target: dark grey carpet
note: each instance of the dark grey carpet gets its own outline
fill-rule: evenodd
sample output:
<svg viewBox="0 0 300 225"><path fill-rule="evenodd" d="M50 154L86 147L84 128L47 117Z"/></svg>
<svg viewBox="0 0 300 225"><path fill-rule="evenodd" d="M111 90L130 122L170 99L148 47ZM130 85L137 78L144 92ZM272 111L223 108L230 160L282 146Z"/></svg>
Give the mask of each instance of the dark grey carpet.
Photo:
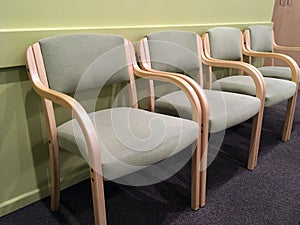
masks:
<svg viewBox="0 0 300 225"><path fill-rule="evenodd" d="M208 169L207 200L206 206L195 212L190 209L190 164L186 165L181 171L167 181L154 185L142 187L131 187L110 183L105 183L106 193L107 215L108 225L251 225L298 225L300 220L300 100L298 100L291 140L285 143L280 141L286 104L281 104L266 109L264 119L258 167L253 172L246 170L251 122L247 122L226 131L226 135L222 147L222 151ZM49 209L49 198L44 199L29 206L0 218L0 225L88 225L93 223L92 205L89 180L62 191L60 212L52 213Z"/></svg>

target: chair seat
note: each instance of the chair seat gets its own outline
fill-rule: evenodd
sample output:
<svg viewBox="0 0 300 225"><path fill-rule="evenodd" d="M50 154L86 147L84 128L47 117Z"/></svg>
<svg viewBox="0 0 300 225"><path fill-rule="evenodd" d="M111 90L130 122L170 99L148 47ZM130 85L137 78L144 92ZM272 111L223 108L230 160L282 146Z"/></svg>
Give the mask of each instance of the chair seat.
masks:
<svg viewBox="0 0 300 225"><path fill-rule="evenodd" d="M281 101L286 100L293 96L296 90L296 85L294 82L286 80L273 78L265 77L266 88L266 92L265 105L267 107L274 105L281 102ZM213 83L213 89L226 91L233 92L255 96L256 91L255 84L253 80L250 76L243 76L237 75L223 78L218 80Z"/></svg>
<svg viewBox="0 0 300 225"><path fill-rule="evenodd" d="M263 76L268 77L279 78L289 80L291 80L291 69L289 67L271 66L264 66L266 67L262 67L258 68L260 72L261 72Z"/></svg>
<svg viewBox="0 0 300 225"><path fill-rule="evenodd" d="M210 110L209 121L209 132L214 133L220 131L238 124L252 117L259 111L260 107L260 100L251 96L232 93L227 92L223 92L211 90L204 90L208 101ZM191 111L191 107L190 103L183 91L177 91L165 95L156 100L156 111L162 113L172 115L177 115L183 118L191 119L192 116Z"/></svg>
<svg viewBox="0 0 300 225"><path fill-rule="evenodd" d="M193 121L150 112L143 110L125 107L113 108L95 112L89 114L91 118L94 122L101 148L102 166L105 179L112 180L139 170L145 167L158 162L178 152L191 144L197 139L199 130L198 123ZM70 151L87 159L87 147L83 135L78 126L77 121L73 119L57 127L59 146L64 149ZM181 129L177 129L180 125Z"/></svg>

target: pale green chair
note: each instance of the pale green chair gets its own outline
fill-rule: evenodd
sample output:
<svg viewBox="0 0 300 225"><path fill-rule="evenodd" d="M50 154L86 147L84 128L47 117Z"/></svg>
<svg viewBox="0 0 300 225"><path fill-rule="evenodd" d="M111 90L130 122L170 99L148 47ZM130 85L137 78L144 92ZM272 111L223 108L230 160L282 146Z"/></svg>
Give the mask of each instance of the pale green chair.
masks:
<svg viewBox="0 0 300 225"><path fill-rule="evenodd" d="M250 147L248 163L248 167L251 171L256 165L257 156L259 148L260 135L263 110L264 94L264 87L263 80L257 69L250 65L242 62L238 63L228 63L219 66L234 67L248 71L253 77L257 85L256 97L233 93L205 89L204 92L206 97L205 101L201 101L203 114L202 149L207 149L207 146L209 133L216 133L241 123L251 118L255 118L253 122L253 130ZM170 76L175 75L181 78L186 79L193 78L195 81L195 86L203 85L202 50L202 44L201 37L194 32L178 31L175 30L171 31L161 31L148 34L139 42L138 51L141 67L146 70L152 72L164 72ZM192 111L187 99L182 91L171 91L155 98L155 94L158 89L151 81L149 84L151 97L150 100L150 110L171 115L175 115L190 119L192 115ZM201 178L201 206L205 205L205 199L206 181L205 172ZM202 168L203 172L207 168ZM209 78L207 84L209 86Z"/></svg>
<svg viewBox="0 0 300 225"><path fill-rule="evenodd" d="M26 54L28 73L34 90L40 95L43 102L49 142L51 170L51 209L54 211L59 209L60 180L59 169L59 148L83 157L89 163L92 189L95 224L100 225L106 225L106 217L103 184L103 180L114 180L163 161L186 149L195 142L197 146L193 154L191 205L193 209L199 208L200 157L201 151L200 134L199 130L201 123L201 107L196 93L192 87L185 81L176 77L142 71L136 64L134 51L130 42L120 36L100 34L74 34L45 38L29 47ZM182 89L187 95L194 112L193 121L146 111L138 108L134 75L141 77L162 80L173 83ZM76 98L78 93L98 93L103 86L112 84L117 82L128 82L131 107L118 107L88 112ZM57 126L52 101L70 111L74 119ZM67 94L75 92L74 98Z"/></svg>
<svg viewBox="0 0 300 225"><path fill-rule="evenodd" d="M216 28L209 29L203 36L205 57L211 61L215 60L236 61L243 61L244 43L242 32L238 28L224 27L214 27ZM265 107L269 107L286 100L288 101L285 122L282 137L282 141L286 141L290 139L296 102L298 80L298 73L293 62L293 60L286 57L286 61L290 63L291 67L294 72L295 79L297 82L269 77L264 77L266 88ZM250 77L238 72L237 74L230 74L215 81L213 85L214 89L220 89L224 91L253 95L255 95L255 85Z"/></svg>
<svg viewBox="0 0 300 225"><path fill-rule="evenodd" d="M251 60L254 53L256 54L256 57L265 58L271 58L271 66L263 66L258 68L264 77L271 77L289 80L296 82L297 80L296 71L291 72L293 71L295 63L291 58L286 55L280 54L274 52L275 50L279 50L283 52L287 50L290 51L300 51L300 47L282 46L278 45L275 41L274 34L272 26L266 25L252 25L247 28L244 32L245 44L246 51L245 52L249 57L251 64ZM274 59L278 59L286 63L286 66L274 66Z"/></svg>

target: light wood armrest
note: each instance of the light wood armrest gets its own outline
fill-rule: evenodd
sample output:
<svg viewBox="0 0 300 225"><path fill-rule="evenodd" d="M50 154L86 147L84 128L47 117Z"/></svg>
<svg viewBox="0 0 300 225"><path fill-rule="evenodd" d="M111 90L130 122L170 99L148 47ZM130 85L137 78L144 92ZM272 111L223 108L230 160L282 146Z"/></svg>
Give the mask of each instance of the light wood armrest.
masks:
<svg viewBox="0 0 300 225"><path fill-rule="evenodd" d="M243 51L244 55L254 57L269 58L278 59L285 62L290 68L292 72L292 76L291 80L297 84L298 86L299 78L299 67L295 60L292 58L290 56L279 53L264 52L260 52L249 50L246 47Z"/></svg>
<svg viewBox="0 0 300 225"><path fill-rule="evenodd" d="M201 145L201 155L203 156L207 154L208 144L209 122L209 105L205 93L201 87L196 81L189 77L185 75L181 74L155 70L151 68L150 61L149 63L145 48L142 44L143 43L145 44L146 39L144 38L139 44L138 48L138 52L140 59L140 64L143 69L143 72L138 66L137 68L136 62L134 65L136 73L141 73L142 76L149 79L154 75L160 77L160 79L163 77L169 81L169 82L173 80L177 82L178 78L182 82L187 83L193 90L196 94L197 98L200 103L201 108L201 116L198 121L201 131L199 135L199 140L201 140L201 143L198 142L198 145ZM151 100L150 106L151 110L154 110L154 99L153 80L148 80L152 83L149 83L150 90ZM206 159L200 163L200 158L195 164L201 164L201 170L206 170ZM198 116L194 114L196 113L199 114L200 112L199 110L195 112L193 111L193 117ZM190 94L186 92L187 95L191 95ZM179 85L175 83L177 86ZM200 179L204 179L203 177Z"/></svg>
<svg viewBox="0 0 300 225"><path fill-rule="evenodd" d="M277 43L273 42L273 48L277 50L288 51L300 51L300 46L286 46L278 45Z"/></svg>
<svg viewBox="0 0 300 225"><path fill-rule="evenodd" d="M193 118L197 117L198 122L202 120L201 116L203 111L201 105L200 106L200 101L198 97L197 92L201 93L203 98L203 96L205 96L202 89L202 93L200 90L195 90L190 84L180 77L173 74L164 73L159 71L155 72L156 71L146 71L141 69L136 65L134 65L134 72L136 76L151 80L156 80L171 83L179 87L186 94L190 101L192 105L193 111ZM200 88L199 84L198 87Z"/></svg>
<svg viewBox="0 0 300 225"><path fill-rule="evenodd" d="M209 42L204 39L208 39L208 35L207 33L202 36L203 40L203 46L204 50L202 54L202 59L205 64L209 66L221 67L226 68L232 68L241 70L247 73L254 81L256 88L256 97L259 98L262 103L264 103L265 99L266 92L266 88L264 79L262 75L258 69L252 65L244 62L239 61L225 60L215 59L211 57L206 53L210 52L209 48L208 43Z"/></svg>
<svg viewBox="0 0 300 225"><path fill-rule="evenodd" d="M141 69L137 64L136 59L135 52L133 47L129 41L128 43L129 49L132 65L133 63L133 71L136 76L150 80L155 80L162 81L174 84L175 85L181 89L186 94L190 101L192 106L192 110L193 118L196 121L201 124L202 118L202 110L203 110L201 106L200 101L196 92L202 87L198 86L196 91L188 82L181 78L168 73L166 73L159 71L149 71ZM204 94L204 92L202 96L206 96ZM201 91L200 89L199 92Z"/></svg>
<svg viewBox="0 0 300 225"><path fill-rule="evenodd" d="M250 35L249 30L245 30L244 35L244 39L245 43L243 46L243 54L247 56L254 57L265 58L278 59L285 62L290 68L292 72L292 76L291 80L296 83L296 84L298 88L299 82L299 67L297 63L294 59L287 55L279 53L266 52L262 52L254 51L251 49L250 42ZM273 40L273 47L274 45L278 46Z"/></svg>
<svg viewBox="0 0 300 225"><path fill-rule="evenodd" d="M185 75L177 73L173 73L164 71L159 71L151 68L150 62L149 61L146 56L146 47L142 46L146 44L146 38L143 38L140 42L137 50L141 61L140 60L140 65L143 70L146 71L162 76L163 75L168 79L173 76L181 79L188 83L193 89L196 93L201 105L202 114L205 119L204 119L205 121L207 117L207 121L208 123L209 111L209 105L208 103L204 92L200 85L194 80L191 78Z"/></svg>
<svg viewBox="0 0 300 225"><path fill-rule="evenodd" d="M209 107L205 94L203 90L198 83L191 78L181 74L161 71L156 70L152 69L147 70L147 71L139 69L135 69L136 73L138 73L138 76L148 79L159 80L173 83L182 89L188 95L194 96L195 93L197 98L200 102L202 115L203 114L208 117L209 113ZM188 85L188 91L185 91L185 85ZM181 83L183 84L179 84L178 81ZM192 91L193 92L189 93L188 92Z"/></svg>
<svg viewBox="0 0 300 225"><path fill-rule="evenodd" d="M83 133L88 147L90 163L95 168L97 168L97 172L102 172L101 168L100 147L95 129L93 124L87 113L80 103L73 98L67 95L57 91L50 89L43 84L40 79L38 73L37 68L35 65L35 60L33 52L32 47L29 47L26 52L27 68L32 85L34 89L41 97L49 100L69 110L77 121Z"/></svg>

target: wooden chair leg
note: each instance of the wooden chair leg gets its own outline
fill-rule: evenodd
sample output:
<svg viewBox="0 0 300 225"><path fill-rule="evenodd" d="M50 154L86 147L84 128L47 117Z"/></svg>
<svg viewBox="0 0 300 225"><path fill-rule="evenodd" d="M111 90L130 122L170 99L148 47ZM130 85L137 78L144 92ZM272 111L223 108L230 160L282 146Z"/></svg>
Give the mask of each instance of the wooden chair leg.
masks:
<svg viewBox="0 0 300 225"><path fill-rule="evenodd" d="M51 205L50 207L52 211L56 211L59 209L60 195L60 173L59 156L59 152L57 144L49 142L49 148L50 162L50 166L51 186Z"/></svg>
<svg viewBox="0 0 300 225"><path fill-rule="evenodd" d="M208 147L208 141L209 137L208 128L209 125L207 124L208 125L203 125L202 129L201 146L201 155L200 174L200 207L204 207L204 206L206 202L206 185L207 169L207 165Z"/></svg>
<svg viewBox="0 0 300 225"><path fill-rule="evenodd" d="M260 141L262 124L264 108L262 105L260 112L257 115L253 117L252 128L251 137L249 154L248 161L248 168L249 170L253 170L257 165L258 156Z"/></svg>
<svg viewBox="0 0 300 225"><path fill-rule="evenodd" d="M103 177L97 172L93 169L90 169L91 184L92 188L93 205L94 211L94 215L95 225L107 225L106 216L105 202L104 193Z"/></svg>
<svg viewBox="0 0 300 225"><path fill-rule="evenodd" d="M193 153L192 160L192 172L191 191L191 208L194 210L198 210L199 208L199 202L200 196L199 198L200 182L200 167L201 149L201 145L200 140L198 140L196 146L194 147L195 149Z"/></svg>
<svg viewBox="0 0 300 225"><path fill-rule="evenodd" d="M205 165L203 169L201 169L200 176L200 207L204 207L206 203L206 183L207 169ZM206 153L205 153L206 155L208 154ZM203 162L203 160L200 161ZM205 161L207 161L206 159Z"/></svg>
<svg viewBox="0 0 300 225"><path fill-rule="evenodd" d="M290 138L293 122L295 109L296 106L297 92L298 94L297 90L293 97L288 100L286 111L286 116L283 130L282 141L288 141Z"/></svg>

